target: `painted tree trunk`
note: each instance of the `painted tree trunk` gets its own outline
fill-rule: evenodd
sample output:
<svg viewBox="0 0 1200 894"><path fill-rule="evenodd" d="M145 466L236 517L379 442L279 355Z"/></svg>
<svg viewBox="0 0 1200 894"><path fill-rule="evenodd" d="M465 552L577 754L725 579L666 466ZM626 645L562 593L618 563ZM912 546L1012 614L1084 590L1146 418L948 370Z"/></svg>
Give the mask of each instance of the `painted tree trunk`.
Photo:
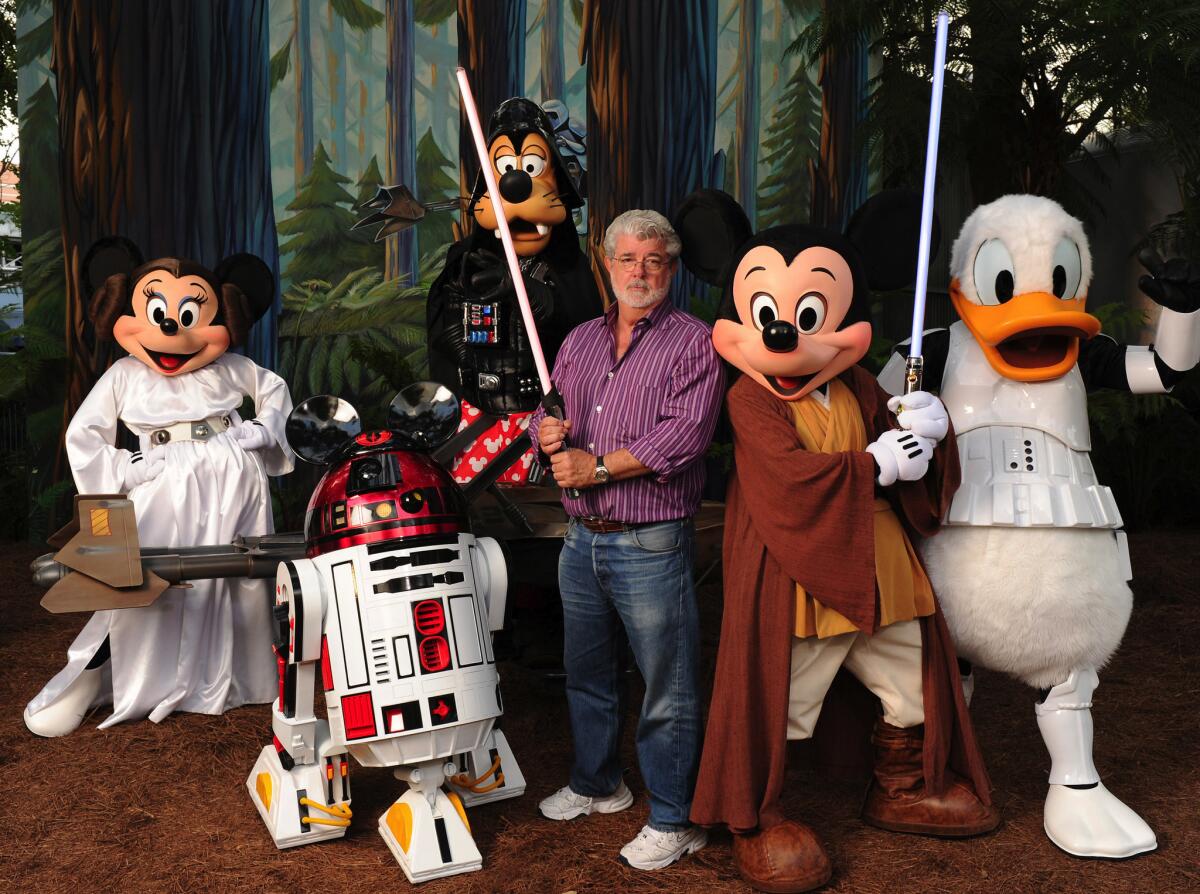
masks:
<svg viewBox="0 0 1200 894"><path fill-rule="evenodd" d="M388 36L388 55L386 84L387 98L387 183L414 187L416 175L416 141L413 102L414 46L413 0L386 0L386 32ZM387 238L385 270L387 279L405 278L411 284L416 284L418 269L417 227L410 228Z"/></svg>
<svg viewBox="0 0 1200 894"><path fill-rule="evenodd" d="M682 199L696 188L714 185L717 166L714 157L717 13L715 0L661 0L585 0L580 60L587 63L588 105L589 246L593 270L604 291L608 287L602 271L602 241L606 227L619 214L633 208L655 209L670 215ZM683 307L697 287L693 279L683 271L673 284L672 299Z"/></svg>
<svg viewBox="0 0 1200 894"><path fill-rule="evenodd" d="M337 15L330 1L327 7L329 37L326 46L330 115L331 143L335 167L345 173L350 173L350 160L348 154L346 120L347 92L343 63L346 58L345 24L341 16Z"/></svg>
<svg viewBox="0 0 1200 894"><path fill-rule="evenodd" d="M61 222L66 271L66 338L70 375L64 412L68 421L92 385L115 357L111 343L97 343L86 311L90 296L84 294L80 265L90 245L101 236L123 235L136 243L147 258L174 255L193 258L211 266L230 254L246 250L264 259L278 276L278 254L271 188L269 148L267 0L249 0L235 4L202 4L171 0L54 0L54 69L57 80L61 155ZM260 364L274 367L277 305L252 331L246 352Z"/></svg>
<svg viewBox="0 0 1200 894"><path fill-rule="evenodd" d="M489 118L502 101L511 97L524 94L526 0L499 2L492 0L458 0L458 61L468 75L481 122L486 130ZM480 168L466 116L460 109L460 131L459 138L461 195L470 195ZM466 214L464 209L459 231L464 234L470 231L472 221Z"/></svg>
<svg viewBox="0 0 1200 894"><path fill-rule="evenodd" d="M295 34L293 48L293 68L296 87L296 96L294 158L295 179L297 192L311 168L314 146L314 125L311 41L310 0L294 0Z"/></svg>
<svg viewBox="0 0 1200 894"><path fill-rule="evenodd" d="M363 77L359 79L358 100L358 132L357 143L359 158L359 170L365 169L373 153L373 148L369 136L370 128L369 95L369 77ZM373 59L373 49L372 28L368 30L360 36L361 70L370 72Z"/></svg>
<svg viewBox="0 0 1200 894"><path fill-rule="evenodd" d="M759 54L761 22L761 0L742 0L740 9L738 63L740 68L734 143L735 148L734 169L735 195L751 221L756 220L756 201L759 136Z"/></svg>
<svg viewBox="0 0 1200 894"><path fill-rule="evenodd" d="M433 95L431 103L434 137L440 149L448 155L453 155L456 146L457 130L456 120L458 109L457 95L458 91L453 64L439 65L435 61L431 66L430 88ZM442 48L450 49L449 40L457 40L456 17L448 17L445 21L432 26L429 53L436 58Z"/></svg>
<svg viewBox="0 0 1200 894"><path fill-rule="evenodd" d="M864 154L858 136L866 103L867 58L865 43L860 37L850 49L830 49L823 55L818 81L822 90L822 122L819 155L816 164L810 164L811 190L810 220L813 225L843 230L852 212L866 199L867 173Z"/></svg>
<svg viewBox="0 0 1200 894"><path fill-rule="evenodd" d="M542 23L541 44L541 98L543 102L550 99L555 99L566 102L564 94L564 67L562 37L563 30L562 13L562 0L545 0Z"/></svg>

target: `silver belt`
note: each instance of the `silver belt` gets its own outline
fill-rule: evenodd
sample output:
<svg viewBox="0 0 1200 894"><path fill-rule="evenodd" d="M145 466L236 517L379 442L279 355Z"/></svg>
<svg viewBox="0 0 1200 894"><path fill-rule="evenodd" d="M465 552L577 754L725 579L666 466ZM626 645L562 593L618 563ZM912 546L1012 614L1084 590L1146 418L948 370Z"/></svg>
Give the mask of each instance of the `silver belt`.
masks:
<svg viewBox="0 0 1200 894"><path fill-rule="evenodd" d="M171 442L186 441L205 441L229 429L236 421L237 415L233 413L225 415L209 417L203 420L178 422L151 431L148 437L151 446L161 446Z"/></svg>

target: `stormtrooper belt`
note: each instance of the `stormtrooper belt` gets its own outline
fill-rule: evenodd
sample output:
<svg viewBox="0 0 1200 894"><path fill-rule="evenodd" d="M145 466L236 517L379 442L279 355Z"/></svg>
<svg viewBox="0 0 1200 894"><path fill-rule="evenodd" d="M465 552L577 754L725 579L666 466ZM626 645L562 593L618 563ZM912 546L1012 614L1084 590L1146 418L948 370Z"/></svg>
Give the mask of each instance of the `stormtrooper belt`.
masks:
<svg viewBox="0 0 1200 894"><path fill-rule="evenodd" d="M234 413L225 415L209 417L203 420L178 422L154 430L148 435L151 446L161 446L171 442L186 441L198 441L203 442L229 429L234 423Z"/></svg>

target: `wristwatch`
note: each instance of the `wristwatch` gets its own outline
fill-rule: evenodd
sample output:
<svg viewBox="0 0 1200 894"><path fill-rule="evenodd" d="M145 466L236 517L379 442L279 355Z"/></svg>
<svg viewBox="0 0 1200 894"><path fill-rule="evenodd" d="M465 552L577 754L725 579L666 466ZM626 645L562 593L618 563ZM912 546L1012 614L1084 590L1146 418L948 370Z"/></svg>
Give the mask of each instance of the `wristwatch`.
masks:
<svg viewBox="0 0 1200 894"><path fill-rule="evenodd" d="M609 482L611 476L608 468L604 465L603 456L596 456L596 466L593 475L593 479L596 484L604 484Z"/></svg>

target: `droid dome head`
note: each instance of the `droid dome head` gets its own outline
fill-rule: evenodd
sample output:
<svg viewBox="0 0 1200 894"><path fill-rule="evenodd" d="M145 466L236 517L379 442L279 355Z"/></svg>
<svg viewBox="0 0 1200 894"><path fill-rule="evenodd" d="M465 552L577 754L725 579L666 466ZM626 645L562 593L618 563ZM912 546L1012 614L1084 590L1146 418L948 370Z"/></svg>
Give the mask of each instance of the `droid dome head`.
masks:
<svg viewBox="0 0 1200 894"><path fill-rule="evenodd" d="M287 421L286 434L290 446L305 462L328 467L310 499L305 524L308 557L354 546L431 536L455 535L468 529L465 498L446 470L426 454L454 434L460 420L459 400L446 387L426 381L405 387L390 404L386 428L364 432L357 411L346 401L326 394L310 398L295 408Z"/></svg>

